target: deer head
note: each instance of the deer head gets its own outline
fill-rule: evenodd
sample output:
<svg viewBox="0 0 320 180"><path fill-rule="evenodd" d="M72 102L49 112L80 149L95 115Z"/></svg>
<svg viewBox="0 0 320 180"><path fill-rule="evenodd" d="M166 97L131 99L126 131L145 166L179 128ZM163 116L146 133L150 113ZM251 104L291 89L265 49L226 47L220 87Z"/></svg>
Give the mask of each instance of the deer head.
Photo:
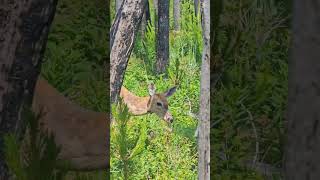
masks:
<svg viewBox="0 0 320 180"><path fill-rule="evenodd" d="M148 104L148 112L153 113L154 113L159 117L170 123L174 122L173 121L173 118L168 108L168 102L167 98L174 94L176 90L176 86L173 87L169 89L163 93L156 93L156 89L154 84L151 84L148 86L150 98Z"/></svg>

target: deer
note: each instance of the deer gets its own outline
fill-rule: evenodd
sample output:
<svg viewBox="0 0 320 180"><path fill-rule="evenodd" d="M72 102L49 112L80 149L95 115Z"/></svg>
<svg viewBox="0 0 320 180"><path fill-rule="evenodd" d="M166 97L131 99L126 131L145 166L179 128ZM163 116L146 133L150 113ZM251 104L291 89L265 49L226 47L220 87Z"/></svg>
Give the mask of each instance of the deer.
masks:
<svg viewBox="0 0 320 180"><path fill-rule="evenodd" d="M43 113L39 120L40 130L46 132L53 134L55 142L61 149L57 160L68 161L68 167L62 167L72 170L86 171L107 169L109 158L106 153L109 149L107 146L107 136L110 136L110 129L109 125L111 121L109 114L102 112L97 112L84 108L68 99L52 86L44 78L39 77L35 86L31 111L36 114ZM155 114L161 119L169 123L173 123L173 117L169 110L168 97L172 96L176 90L176 86L173 87L162 93L156 93L156 89L154 84L150 84L148 88L149 92L149 96L141 97L135 95L123 86L121 87L120 96L127 106L129 111L132 115L139 116L151 113ZM58 164L57 168L61 168Z"/></svg>

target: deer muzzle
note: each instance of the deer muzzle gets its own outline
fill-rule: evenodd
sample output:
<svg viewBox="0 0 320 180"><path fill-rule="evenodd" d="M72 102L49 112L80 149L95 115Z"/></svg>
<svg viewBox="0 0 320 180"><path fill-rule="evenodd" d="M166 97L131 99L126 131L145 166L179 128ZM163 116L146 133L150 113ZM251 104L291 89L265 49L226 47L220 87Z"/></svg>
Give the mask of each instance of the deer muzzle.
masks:
<svg viewBox="0 0 320 180"><path fill-rule="evenodd" d="M164 120L168 122L168 123L172 123L173 121L173 117L170 112L166 112L165 117L164 115Z"/></svg>

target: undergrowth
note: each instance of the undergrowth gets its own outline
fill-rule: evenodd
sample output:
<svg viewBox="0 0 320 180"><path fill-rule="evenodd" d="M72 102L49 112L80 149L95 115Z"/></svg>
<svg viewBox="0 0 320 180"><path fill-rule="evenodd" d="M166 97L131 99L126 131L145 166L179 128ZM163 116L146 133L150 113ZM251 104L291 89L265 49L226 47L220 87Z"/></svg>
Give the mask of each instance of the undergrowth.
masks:
<svg viewBox="0 0 320 180"><path fill-rule="evenodd" d="M264 179L265 177L260 173L251 169L252 163L258 164L268 168L272 172L268 175L278 179L282 177L279 174L282 166L283 152L283 141L287 92L288 72L288 53L290 38L290 33L288 25L289 15L280 1L246 0L237 2L229 0L223 1L224 5L220 20L220 24L217 31L218 53L222 58L223 64L223 70L214 91L212 104L211 139L212 148L211 171L213 179Z"/></svg>
<svg viewBox="0 0 320 180"><path fill-rule="evenodd" d="M21 180L45 180L43 179L52 180L62 180L66 175L66 170L56 170L55 168L58 164L62 165L67 166L67 162L60 162L58 159L58 155L60 151L60 147L57 146L54 141L54 135L40 131L39 120L42 114L36 115L32 113L29 109L25 109L23 116L27 126L26 136L25 136L23 144L19 143L17 137L13 134L7 134L4 139L5 143L5 159L8 165L11 174L13 175L14 179Z"/></svg>

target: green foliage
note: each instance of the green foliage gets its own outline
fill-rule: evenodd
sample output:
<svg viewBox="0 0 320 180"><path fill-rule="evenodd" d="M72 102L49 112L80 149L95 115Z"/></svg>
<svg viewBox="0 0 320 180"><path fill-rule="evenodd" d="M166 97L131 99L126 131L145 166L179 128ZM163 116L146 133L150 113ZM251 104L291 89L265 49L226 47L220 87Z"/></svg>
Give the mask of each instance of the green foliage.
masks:
<svg viewBox="0 0 320 180"><path fill-rule="evenodd" d="M39 119L41 115L36 116L29 110L24 113L25 120L27 123L27 132L26 137L27 137L25 146L20 145L16 139L15 135L11 134L5 136L5 143L6 147L5 152L5 158L9 168L12 174L19 180L41 180L45 179L52 180L57 180L61 179L65 176L66 172L62 170L55 170L55 166L59 163L57 159L58 155L60 151L60 148L56 146L53 136L49 134L41 132L39 128ZM21 146L23 151L23 155L21 152Z"/></svg>
<svg viewBox="0 0 320 180"><path fill-rule="evenodd" d="M146 121L144 120L139 124L141 125L140 130L140 134L137 142L135 146L131 152L129 157L127 158L131 159L140 154L144 149L146 144L147 136L147 130Z"/></svg>
<svg viewBox="0 0 320 180"><path fill-rule="evenodd" d="M117 128L116 139L120 157L120 160L122 164L121 168L123 173L123 178L127 180L129 177L129 166L128 149L127 130L127 122L129 121L130 117L128 109L121 99L117 106L113 105L112 108L112 114L117 124L115 128Z"/></svg>
<svg viewBox="0 0 320 180"><path fill-rule="evenodd" d="M124 179L130 179L128 178L132 176L132 163L131 159L133 158L142 152L145 147L145 142L147 138L147 134L146 123L141 123L140 135L138 139L135 143L130 142L130 140L127 133L128 129L127 125L129 120L130 120L130 115L128 109L128 108L123 102L121 98L119 102L116 106L113 103L112 110L112 114L115 120L115 122L112 128L113 135L115 139L115 143L117 147L117 151L119 152L119 158L121 162L120 168L122 169ZM133 144L133 148L129 148L132 146Z"/></svg>
<svg viewBox="0 0 320 180"><path fill-rule="evenodd" d="M11 173L15 175L17 178L18 179L24 180L27 179L23 164L21 163L20 146L16 138L13 134L9 134L4 137L4 141L6 149L5 150L5 159L7 164L9 168Z"/></svg>
<svg viewBox="0 0 320 180"><path fill-rule="evenodd" d="M195 16L194 10L193 1L182 1L181 6L181 31L176 34L171 34L171 37L170 44L172 48L173 49L177 49L177 51L172 50L171 52L173 52L172 56L174 57L176 55L173 53L178 52L180 55L180 57L186 56L190 56L191 61L192 60L196 60L199 64L201 63L202 51L203 44L202 39L201 16ZM172 37L173 35L175 38Z"/></svg>
<svg viewBox="0 0 320 180"><path fill-rule="evenodd" d="M280 168L283 155L284 115L286 104L288 75L288 53L290 38L289 27L285 24L288 16L284 12L282 6L273 1L251 0L246 0L238 2L229 0L223 2L224 4L219 26L217 31L218 35L218 54L223 58L223 71L217 84L215 92L213 96L212 112L213 116L212 124L211 143L213 145L212 160L212 174L215 179L261 179L263 176L244 167L244 160L251 159L256 156L258 162L265 163ZM259 146L259 150L257 152L257 142Z"/></svg>
<svg viewBox="0 0 320 180"><path fill-rule="evenodd" d="M155 72L156 54L156 44L155 46L156 39L156 35L154 25L148 23L147 27L147 31L144 33L144 37L141 37L141 34L138 36L135 42L134 50L134 53L137 57L142 59L145 67L149 74L153 74Z"/></svg>
<svg viewBox="0 0 320 180"><path fill-rule="evenodd" d="M168 76L158 75L155 74L156 49L156 40L154 22L148 25L148 29L143 36L139 33L134 45L134 49L127 68L123 85L136 95L141 96L148 96L148 90L147 86L150 81L154 83L159 93L163 92L174 85L178 85L178 90L173 96L169 98L169 109L174 117L174 121L172 125L173 132L168 131L168 124L153 114L142 116L132 116L127 123L126 131L128 154L136 154L130 161L131 179L197 179L197 149L196 138L193 136L198 122L189 113L198 113L199 107L200 77L200 67L202 48L202 34L200 22L200 17L194 17L193 1L189 0L187 1L182 1L181 27L180 31L174 31L170 27L170 63L168 69ZM111 133L111 153L111 173L111 179L121 179L123 172L121 159L116 136L117 132L116 127L112 126ZM151 15L151 19L154 20L154 11L153 2L150 0Z"/></svg>
<svg viewBox="0 0 320 180"><path fill-rule="evenodd" d="M106 12L96 7L96 1L74 1L59 1L58 8L58 12L55 17L49 36L44 59L45 61L42 67L42 75L56 88L67 96L84 106L91 108L98 111L102 111L106 112L108 108L104 104L108 103L107 93L99 90L107 87L105 81L104 67L105 61L108 55L106 49L108 46L108 40L109 36L106 30L108 25ZM78 8L76 12L72 13L76 8Z"/></svg>

